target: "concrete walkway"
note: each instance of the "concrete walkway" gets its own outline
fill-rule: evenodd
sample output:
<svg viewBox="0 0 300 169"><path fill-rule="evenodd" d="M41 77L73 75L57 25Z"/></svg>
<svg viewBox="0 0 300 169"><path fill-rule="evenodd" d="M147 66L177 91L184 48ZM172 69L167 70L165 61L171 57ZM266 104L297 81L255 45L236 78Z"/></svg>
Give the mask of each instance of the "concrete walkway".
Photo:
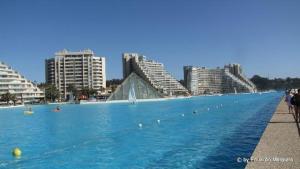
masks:
<svg viewBox="0 0 300 169"><path fill-rule="evenodd" d="M266 128L261 138L246 167L246 169L300 169L300 135L299 124L295 122L294 115L288 113L288 108L286 104L283 99L279 104L276 110Z"/></svg>

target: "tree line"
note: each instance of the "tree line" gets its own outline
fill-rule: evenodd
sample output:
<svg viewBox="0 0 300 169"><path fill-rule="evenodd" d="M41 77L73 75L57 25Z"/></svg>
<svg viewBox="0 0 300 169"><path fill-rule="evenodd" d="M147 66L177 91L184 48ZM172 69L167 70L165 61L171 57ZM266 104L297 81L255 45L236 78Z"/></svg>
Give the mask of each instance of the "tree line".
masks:
<svg viewBox="0 0 300 169"><path fill-rule="evenodd" d="M86 99L91 97L97 95L97 90L91 88L85 87L80 90L77 89L75 85L71 84L67 86L67 92L70 92L75 98L75 100L79 100L83 98L85 98ZM45 91L45 101L49 101L54 102L57 100L59 100L61 97L60 91L57 89L55 85L51 84L42 83L37 86L40 88L40 89ZM15 106L16 104L16 103L19 99L22 103L23 101L24 100L19 98L14 94L13 94L8 91L7 92L1 95L0 96L0 101L2 102L6 102L6 104L8 104L12 101ZM102 92L106 89L102 88L101 87L101 92Z"/></svg>
<svg viewBox="0 0 300 169"><path fill-rule="evenodd" d="M16 105L17 99L16 95L14 94L9 93L11 92L7 92L3 94L2 93L0 100L2 102L6 102L8 105L11 100L15 106Z"/></svg>
<svg viewBox="0 0 300 169"><path fill-rule="evenodd" d="M294 88L300 88L300 78L289 78L291 77L283 78L277 78L271 79L264 77L262 77L258 75L254 75L250 80L254 83L259 91L270 90L284 90Z"/></svg>
<svg viewBox="0 0 300 169"><path fill-rule="evenodd" d="M81 96L84 96L84 98L89 98L92 96L98 95L97 94L97 90L88 87L84 87L80 90L78 90L74 84L69 84L67 88L67 92L73 93L72 94L75 98L73 99L78 100L82 99ZM57 89L55 85L51 84L42 83L37 86L41 88L42 89L44 89L45 93L45 98L47 101L51 101L53 102L61 98L59 90ZM100 88L101 92L105 91L105 89L104 88Z"/></svg>

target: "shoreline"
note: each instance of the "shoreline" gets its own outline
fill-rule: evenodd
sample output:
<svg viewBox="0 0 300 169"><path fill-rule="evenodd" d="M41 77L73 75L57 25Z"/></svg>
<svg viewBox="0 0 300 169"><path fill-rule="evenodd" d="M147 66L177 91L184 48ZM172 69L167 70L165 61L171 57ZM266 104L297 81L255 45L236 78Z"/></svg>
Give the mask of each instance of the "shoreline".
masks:
<svg viewBox="0 0 300 169"><path fill-rule="evenodd" d="M26 105L22 104L24 105L20 105L12 106L14 105L10 106L0 106L0 109L6 109L13 108L24 107Z"/></svg>
<svg viewBox="0 0 300 169"><path fill-rule="evenodd" d="M189 99L193 97L173 97L171 98L163 98L147 99L138 99L137 98L136 103L143 102L150 102L165 101L171 100L182 99ZM127 100L113 100L111 101L94 102L80 102L81 105L96 104L107 104L122 103L131 103Z"/></svg>
<svg viewBox="0 0 300 169"><path fill-rule="evenodd" d="M277 91L263 91L265 92L247 93L240 93L234 94L236 93L217 94L205 95L187 96L172 97L166 98L145 99L138 99L137 98L136 103L143 102L151 102L166 101L171 100L186 99L190 99L196 97L212 97L219 96L234 95L253 94L263 94L268 93L275 92ZM98 101L92 102L86 101L82 101L78 104L84 105L99 104L106 104L125 103L131 103L127 100L114 100L110 101ZM50 102L52 103L38 104L41 105L59 105L76 104L73 102ZM24 107L26 105L22 104L24 105L10 106L0 106L0 109L16 108L20 107Z"/></svg>
<svg viewBox="0 0 300 169"><path fill-rule="evenodd" d="M137 99L136 102L147 102L164 101L180 99L189 99L195 97L212 97L219 96L236 95L240 95L257 94L265 94L275 92L279 92L274 90L275 91L268 91L252 93L236 93L238 94L232 93L219 94L203 95L188 96L176 97L163 98L147 99ZM127 100L113 100L111 101L107 101L93 102L83 101L85 102L80 102L80 104L104 104L121 103L131 103ZM70 104L64 102L64 103L61 104ZM60 104L58 103L51 103L54 104ZM71 104L73 103L69 103Z"/></svg>

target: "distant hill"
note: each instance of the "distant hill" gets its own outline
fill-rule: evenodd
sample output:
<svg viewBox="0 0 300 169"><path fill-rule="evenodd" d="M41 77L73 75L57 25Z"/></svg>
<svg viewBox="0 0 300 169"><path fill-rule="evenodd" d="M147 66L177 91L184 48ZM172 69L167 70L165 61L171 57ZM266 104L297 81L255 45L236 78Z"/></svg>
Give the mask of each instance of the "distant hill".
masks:
<svg viewBox="0 0 300 169"><path fill-rule="evenodd" d="M300 88L300 78L291 78L289 77L284 79L282 78L269 79L269 78L258 76L260 75L254 75L250 80L254 83L259 91L268 90L273 90L271 89L278 90L282 90L294 88Z"/></svg>

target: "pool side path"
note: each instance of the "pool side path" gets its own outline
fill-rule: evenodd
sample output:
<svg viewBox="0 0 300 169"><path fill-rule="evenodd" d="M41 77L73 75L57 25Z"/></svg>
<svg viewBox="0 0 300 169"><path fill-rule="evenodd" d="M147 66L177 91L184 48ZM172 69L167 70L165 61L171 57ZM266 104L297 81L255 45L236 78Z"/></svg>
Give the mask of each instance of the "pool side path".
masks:
<svg viewBox="0 0 300 169"><path fill-rule="evenodd" d="M288 113L288 108L283 98L282 99L273 115L264 132L261 138L252 155L252 161L247 163L246 169L264 169L268 168L277 169L300 169L300 136L299 123L295 123L294 115Z"/></svg>

